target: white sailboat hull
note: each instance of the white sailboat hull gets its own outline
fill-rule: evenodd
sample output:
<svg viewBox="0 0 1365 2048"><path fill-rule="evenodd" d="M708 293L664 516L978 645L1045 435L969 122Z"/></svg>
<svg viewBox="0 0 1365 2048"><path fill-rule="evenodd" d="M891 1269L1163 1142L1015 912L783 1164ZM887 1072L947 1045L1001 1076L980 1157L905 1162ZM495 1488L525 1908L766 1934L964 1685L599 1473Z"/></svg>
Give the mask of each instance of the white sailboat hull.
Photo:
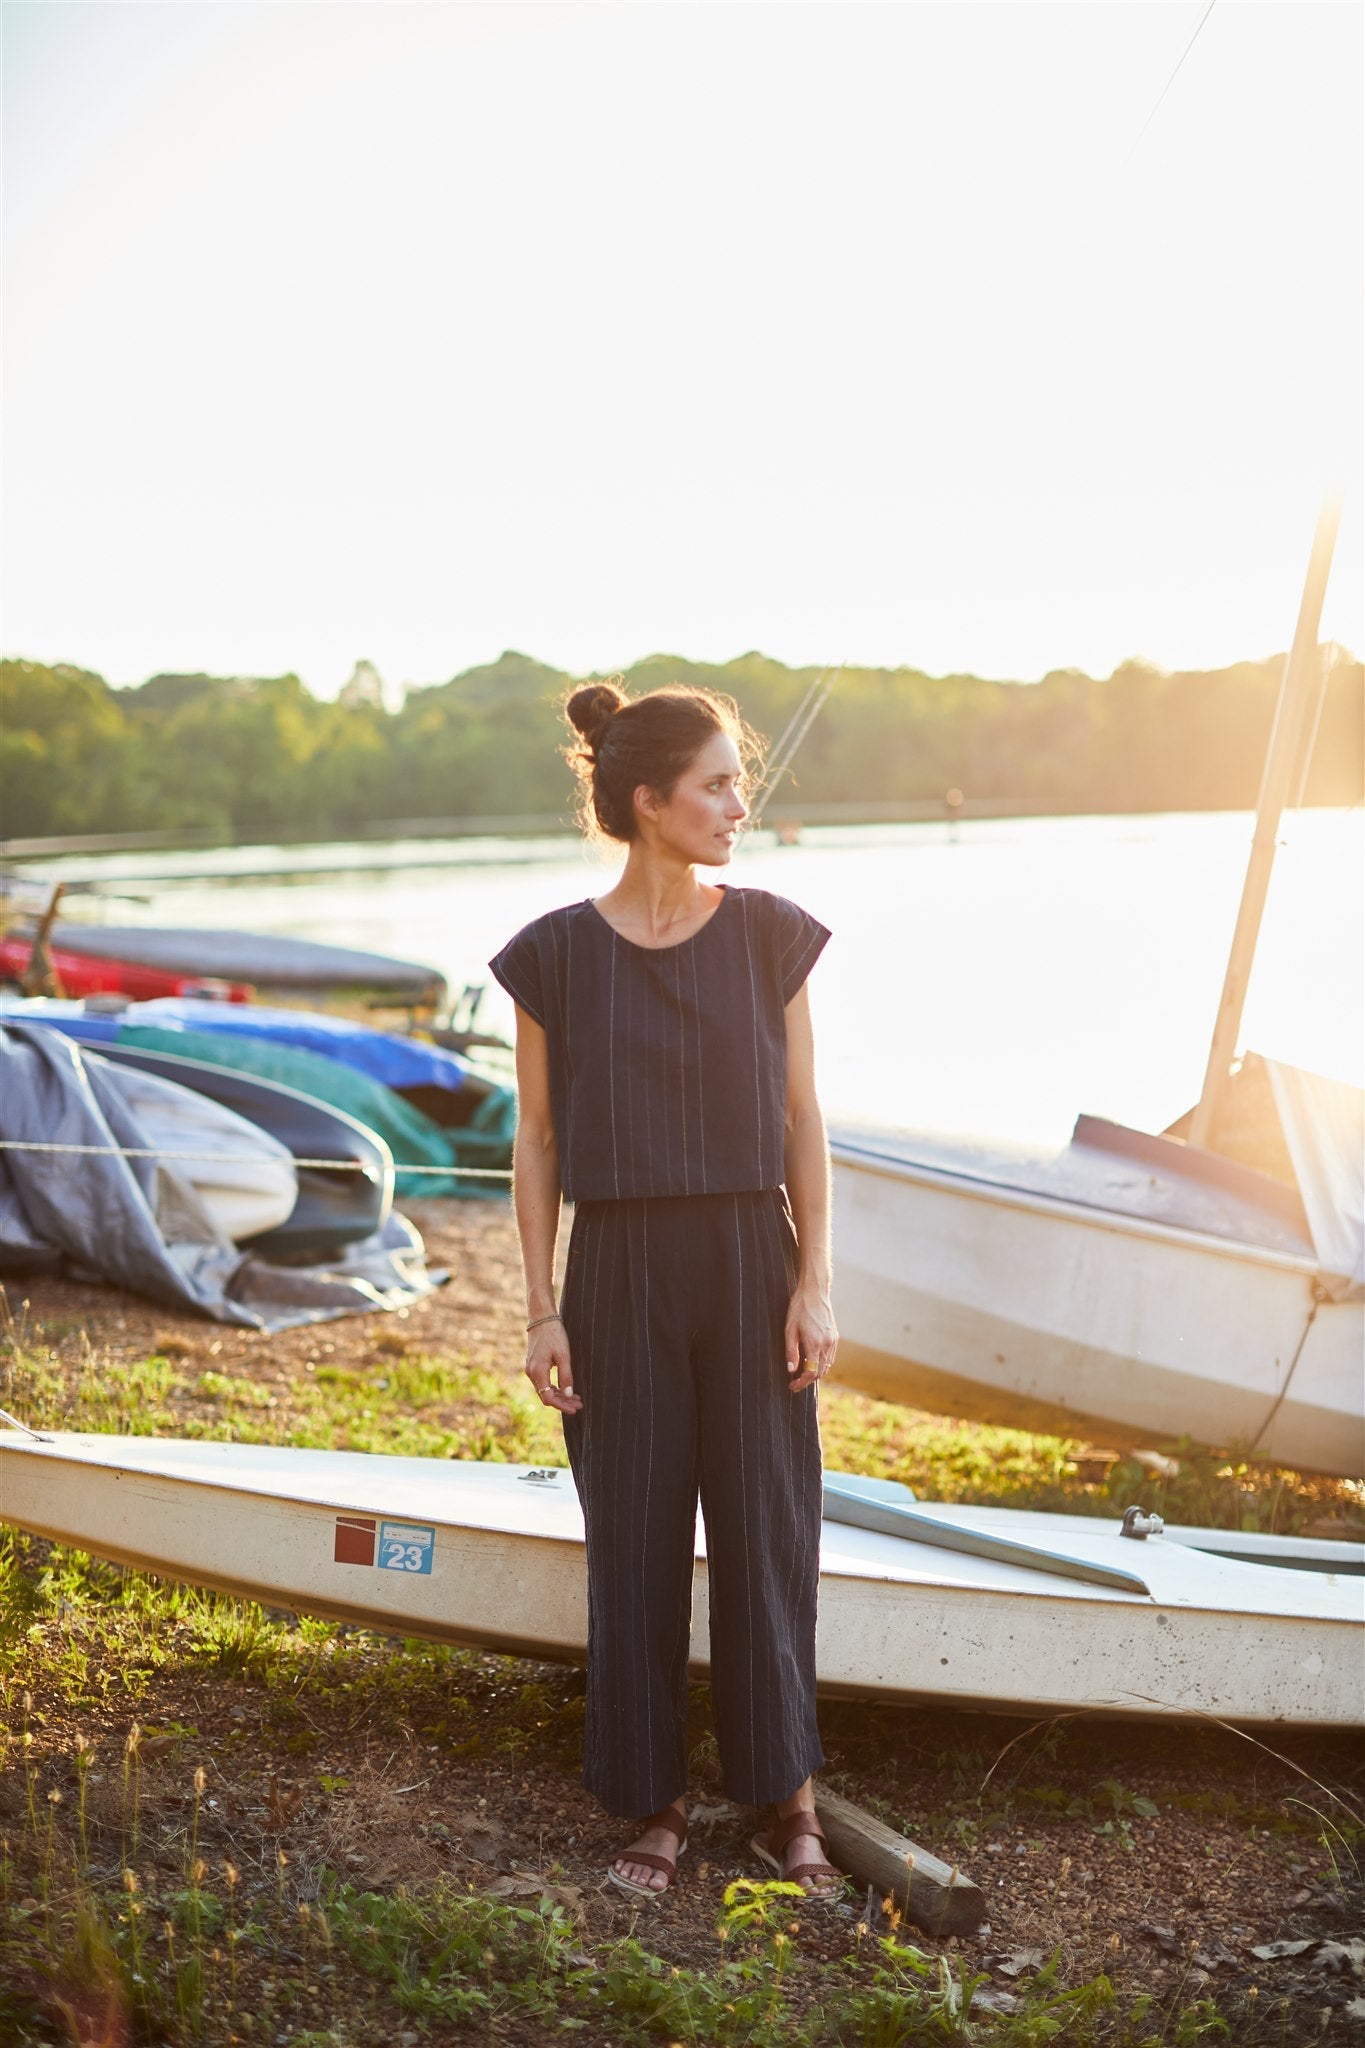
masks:
<svg viewBox="0 0 1365 2048"><path fill-rule="evenodd" d="M1365 1472L1362 1372L1365 1340L1361 1301L1318 1299L1312 1258L1233 1242L900 1160L881 1162L835 1144L834 1187L836 1307L841 1333L838 1374L843 1383L887 1400L1024 1428L1103 1434L1122 1443L1160 1444L1185 1436L1203 1444L1256 1447L1256 1455L1302 1469L1352 1477Z"/></svg>
<svg viewBox="0 0 1365 2048"><path fill-rule="evenodd" d="M255 1599L387 1630L539 1657L581 1659L587 1639L581 1515L568 1472L538 1475L526 1468L229 1444L68 1435L42 1441L0 1431L0 1519L124 1563ZM1160 1539L1124 1541L1115 1525L1021 1516L1028 1542L1046 1537L1052 1554L1133 1576L1137 1590L1124 1590L829 1521L824 1525L817 1660L824 1692L1043 1712L1084 1710L1157 1716L1214 1715L1238 1721L1341 1728L1361 1722L1365 1587L1356 1579L1228 1561ZM705 1675L710 1659L705 1548L699 1539L694 1586L692 1668Z"/></svg>

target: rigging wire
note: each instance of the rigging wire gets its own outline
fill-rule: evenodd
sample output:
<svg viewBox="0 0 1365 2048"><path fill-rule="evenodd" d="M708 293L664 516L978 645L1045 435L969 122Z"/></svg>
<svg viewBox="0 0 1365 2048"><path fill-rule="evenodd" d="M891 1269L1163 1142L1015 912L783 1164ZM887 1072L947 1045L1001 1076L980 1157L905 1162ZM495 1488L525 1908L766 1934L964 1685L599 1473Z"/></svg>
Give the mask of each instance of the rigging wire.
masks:
<svg viewBox="0 0 1365 2048"><path fill-rule="evenodd" d="M1311 1303L1307 1317L1283 1383L1270 1408L1250 1443L1248 1455L1254 1455L1258 1446L1264 1441L1286 1397L1319 1309L1330 1297L1318 1278L1311 1284Z"/></svg>
<svg viewBox="0 0 1365 2048"><path fill-rule="evenodd" d="M846 663L842 661L833 674L823 668L796 710L764 766L762 785L756 797L746 824L746 830L752 830L758 825L769 800L788 771L807 733L843 673Z"/></svg>
<svg viewBox="0 0 1365 2048"><path fill-rule="evenodd" d="M767 799L780 780L799 740L799 730L809 708L819 700L825 688L828 672L823 666L795 710L763 764L760 782L746 827L751 829L761 815Z"/></svg>
<svg viewBox="0 0 1365 2048"><path fill-rule="evenodd" d="M1131 163L1147 132L1177 77L1215 6L1217 0L1209 0L1194 31L1174 68L1158 96L1131 147L1124 167Z"/></svg>

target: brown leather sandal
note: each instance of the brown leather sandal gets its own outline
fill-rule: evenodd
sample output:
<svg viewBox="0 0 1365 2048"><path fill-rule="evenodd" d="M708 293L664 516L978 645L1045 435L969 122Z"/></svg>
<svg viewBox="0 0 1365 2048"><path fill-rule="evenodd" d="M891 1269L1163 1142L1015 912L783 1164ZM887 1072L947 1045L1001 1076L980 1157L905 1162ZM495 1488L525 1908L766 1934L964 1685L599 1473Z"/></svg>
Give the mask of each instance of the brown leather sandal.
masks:
<svg viewBox="0 0 1365 2048"><path fill-rule="evenodd" d="M802 1809L788 1816L777 1818L766 1837L758 1834L752 1838L751 1846L762 1863L778 1879L802 1885L808 1899L821 1903L836 1901L842 1894L845 1882L844 1874L827 1862L806 1862L789 1871L783 1867L782 1854L789 1843L798 1836L814 1836L823 1842L827 1839L814 1810Z"/></svg>
<svg viewBox="0 0 1365 2048"><path fill-rule="evenodd" d="M607 1870L608 1879L624 1892L632 1896L650 1899L660 1899L671 1886L677 1875L676 1861L650 1852L627 1849L621 1852ZM641 1825L640 1833L656 1828L670 1833L678 1843L677 1856L681 1857L687 1847L686 1816L680 1805L674 1803L647 1818ZM662 1873L667 1881L661 1888L631 1880L614 1867L619 1860L640 1864Z"/></svg>

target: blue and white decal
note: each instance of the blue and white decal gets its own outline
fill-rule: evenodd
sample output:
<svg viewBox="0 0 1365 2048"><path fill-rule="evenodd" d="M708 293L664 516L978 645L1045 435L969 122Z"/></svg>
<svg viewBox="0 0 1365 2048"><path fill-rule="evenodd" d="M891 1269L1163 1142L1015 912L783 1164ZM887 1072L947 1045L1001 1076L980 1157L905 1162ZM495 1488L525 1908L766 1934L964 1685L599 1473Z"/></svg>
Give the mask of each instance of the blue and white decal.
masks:
<svg viewBox="0 0 1365 2048"><path fill-rule="evenodd" d="M381 1520L379 1527L376 1564L380 1569L430 1575L434 1550L435 1530L433 1526Z"/></svg>

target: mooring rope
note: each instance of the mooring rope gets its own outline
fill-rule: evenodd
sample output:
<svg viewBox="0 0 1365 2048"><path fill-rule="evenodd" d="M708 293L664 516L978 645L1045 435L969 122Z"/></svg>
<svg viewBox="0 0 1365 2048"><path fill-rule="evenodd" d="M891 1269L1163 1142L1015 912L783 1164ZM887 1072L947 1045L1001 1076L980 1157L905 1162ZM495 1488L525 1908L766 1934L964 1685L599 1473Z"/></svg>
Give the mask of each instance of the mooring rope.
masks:
<svg viewBox="0 0 1365 2048"><path fill-rule="evenodd" d="M1312 1283L1312 1298L1309 1312L1283 1383L1270 1408L1248 1447L1248 1455L1254 1455L1257 1447L1267 1435L1287 1396L1310 1332L1315 1322L1319 1309L1330 1297L1317 1278Z"/></svg>
<svg viewBox="0 0 1365 2048"><path fill-rule="evenodd" d="M1177 77L1214 8L1215 0L1209 0L1174 69L1171 73L1151 109L1129 152L1127 163L1131 163Z"/></svg>
<svg viewBox="0 0 1365 2048"><path fill-rule="evenodd" d="M48 1154L157 1160L178 1163L228 1164L256 1160L262 1163L278 1163L278 1155L223 1154L167 1151L159 1148L77 1144L64 1142L0 1139L0 1151L14 1150ZM480 1168L471 1166L395 1163L396 1172L436 1177L481 1178L511 1181L511 1169ZM294 1167L369 1174L375 1170L372 1164L358 1159L291 1157Z"/></svg>

